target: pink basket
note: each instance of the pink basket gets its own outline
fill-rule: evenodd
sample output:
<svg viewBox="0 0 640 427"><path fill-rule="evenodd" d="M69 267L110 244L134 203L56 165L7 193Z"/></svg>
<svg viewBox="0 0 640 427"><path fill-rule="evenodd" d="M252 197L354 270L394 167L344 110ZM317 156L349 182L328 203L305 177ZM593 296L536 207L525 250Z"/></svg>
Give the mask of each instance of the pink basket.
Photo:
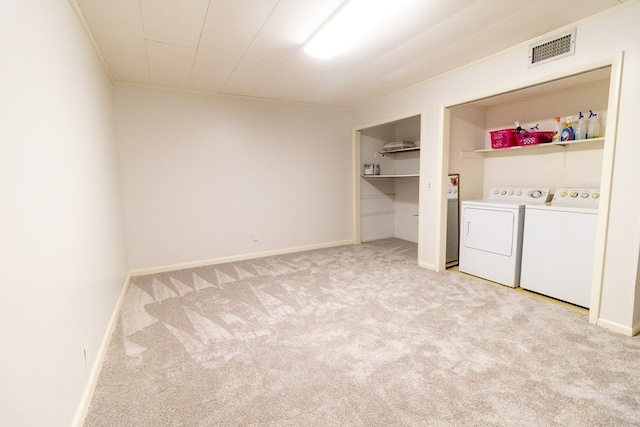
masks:
<svg viewBox="0 0 640 427"><path fill-rule="evenodd" d="M491 145L493 149L501 148L505 148L518 145L516 138L516 129L501 129L503 130L490 131L491 141Z"/></svg>
<svg viewBox="0 0 640 427"><path fill-rule="evenodd" d="M553 132L539 131L541 132L527 132L523 134L516 134L517 144L520 146L525 146L534 145L538 144L552 142Z"/></svg>

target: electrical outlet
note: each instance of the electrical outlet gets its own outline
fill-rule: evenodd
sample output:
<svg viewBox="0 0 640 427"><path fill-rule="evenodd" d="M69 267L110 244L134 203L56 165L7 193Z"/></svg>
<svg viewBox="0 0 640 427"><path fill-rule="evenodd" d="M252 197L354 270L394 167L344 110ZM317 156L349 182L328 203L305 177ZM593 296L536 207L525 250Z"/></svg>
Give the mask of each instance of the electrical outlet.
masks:
<svg viewBox="0 0 640 427"><path fill-rule="evenodd" d="M253 232L253 241L256 242L260 239L259 238L258 232Z"/></svg>

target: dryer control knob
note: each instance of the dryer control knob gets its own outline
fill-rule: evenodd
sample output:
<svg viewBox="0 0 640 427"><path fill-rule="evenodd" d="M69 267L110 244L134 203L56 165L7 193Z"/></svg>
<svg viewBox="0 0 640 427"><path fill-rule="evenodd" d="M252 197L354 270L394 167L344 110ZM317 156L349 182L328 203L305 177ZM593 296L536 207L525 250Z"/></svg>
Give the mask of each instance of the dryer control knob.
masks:
<svg viewBox="0 0 640 427"><path fill-rule="evenodd" d="M578 195L578 193L574 191L575 192L571 192L571 196L572 198L576 198Z"/></svg>
<svg viewBox="0 0 640 427"><path fill-rule="evenodd" d="M569 194L565 191L564 191L560 194L561 197L565 197Z"/></svg>
<svg viewBox="0 0 640 427"><path fill-rule="evenodd" d="M581 197L583 198L587 198L589 197L589 193L587 192L583 192L582 194L581 192Z"/></svg>
<svg viewBox="0 0 640 427"><path fill-rule="evenodd" d="M598 199L600 197L600 193L596 192L595 193L594 192L592 196L594 199Z"/></svg>

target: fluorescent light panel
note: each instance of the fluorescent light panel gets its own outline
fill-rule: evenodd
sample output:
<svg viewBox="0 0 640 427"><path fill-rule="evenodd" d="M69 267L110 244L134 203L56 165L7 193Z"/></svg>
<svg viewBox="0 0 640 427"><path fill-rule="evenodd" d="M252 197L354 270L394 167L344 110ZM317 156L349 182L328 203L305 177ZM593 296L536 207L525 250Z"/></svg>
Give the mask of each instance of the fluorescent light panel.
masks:
<svg viewBox="0 0 640 427"><path fill-rule="evenodd" d="M319 31L315 34L305 47L305 52L310 55L322 59L328 59L347 50L356 45L367 36L371 29L382 21L392 10L396 9L401 0L351 0Z"/></svg>

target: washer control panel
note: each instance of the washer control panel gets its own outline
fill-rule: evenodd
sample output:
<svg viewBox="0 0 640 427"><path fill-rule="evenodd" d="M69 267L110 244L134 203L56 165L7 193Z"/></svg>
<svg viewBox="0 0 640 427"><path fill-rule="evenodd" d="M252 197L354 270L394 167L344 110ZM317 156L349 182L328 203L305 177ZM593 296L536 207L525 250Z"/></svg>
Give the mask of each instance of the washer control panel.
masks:
<svg viewBox="0 0 640 427"><path fill-rule="evenodd" d="M551 198L551 193L549 188L532 188L510 187L492 187L489 192L487 200L502 201L525 202L529 204L548 202Z"/></svg>
<svg viewBox="0 0 640 427"><path fill-rule="evenodd" d="M569 188L556 188L551 204L556 204L582 206L598 207L598 203L600 198L600 189Z"/></svg>

